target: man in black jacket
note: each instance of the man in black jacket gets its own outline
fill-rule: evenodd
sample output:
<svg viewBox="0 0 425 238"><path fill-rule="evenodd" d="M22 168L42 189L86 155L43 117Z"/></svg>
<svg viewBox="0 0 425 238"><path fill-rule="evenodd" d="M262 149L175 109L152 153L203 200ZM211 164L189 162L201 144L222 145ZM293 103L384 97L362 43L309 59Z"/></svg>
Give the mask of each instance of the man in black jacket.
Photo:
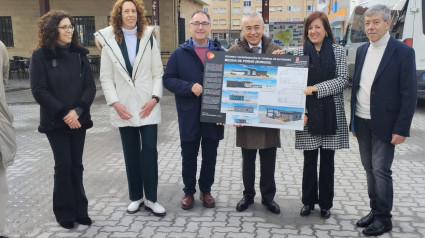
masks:
<svg viewBox="0 0 425 238"><path fill-rule="evenodd" d="M194 197L196 182L197 160L200 145L202 148L202 163L198 182L200 191L200 197L204 207L211 208L215 206L215 200L211 194L211 187L214 182L218 142L224 138L224 126L213 123L200 122L200 115L203 86L203 78L205 54L207 50L214 51L224 51L220 45L207 38L211 28L209 15L201 10L193 12L189 28L192 36L187 42L179 46L171 55L164 73L163 78L164 87L175 94L175 98L178 117L182 156L182 174L184 186L183 190L185 194L181 202L181 207L186 210L192 208L194 204Z"/></svg>

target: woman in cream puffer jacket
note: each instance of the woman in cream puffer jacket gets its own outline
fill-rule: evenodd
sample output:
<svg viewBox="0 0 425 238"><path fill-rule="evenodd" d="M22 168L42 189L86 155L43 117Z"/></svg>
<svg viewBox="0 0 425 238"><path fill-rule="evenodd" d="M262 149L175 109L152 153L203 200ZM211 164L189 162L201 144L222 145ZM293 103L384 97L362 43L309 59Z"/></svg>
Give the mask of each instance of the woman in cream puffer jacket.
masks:
<svg viewBox="0 0 425 238"><path fill-rule="evenodd" d="M135 213L143 206L157 216L164 216L167 212L157 201L158 170L157 135L157 124L161 122L160 106L159 102L163 91L162 79L163 71L160 53L157 43L153 35L153 27L147 27L147 22L144 16L145 9L139 0L117 0L111 12L110 26L95 33L96 39L102 48L101 59L100 79L107 104L110 108L111 124L119 128L123 149L129 188L129 195L131 202L127 209L128 213Z"/></svg>
<svg viewBox="0 0 425 238"><path fill-rule="evenodd" d="M110 108L110 112L111 124L116 127L122 127L131 126L135 127L153 124L158 124L161 120L160 107L159 103L153 108L151 114L145 118L141 118L137 116L141 107L155 95L159 98L162 98L163 86L162 82L163 68L160 54L157 43L154 37L150 38L153 32L154 27L147 27L140 41L137 55L134 64L132 76L129 75L124 58L116 41L112 26L110 26L95 33L96 38L102 46L100 76L100 80L107 104ZM121 102L133 116L130 120L125 120L121 119L117 112L111 105L115 102Z"/></svg>

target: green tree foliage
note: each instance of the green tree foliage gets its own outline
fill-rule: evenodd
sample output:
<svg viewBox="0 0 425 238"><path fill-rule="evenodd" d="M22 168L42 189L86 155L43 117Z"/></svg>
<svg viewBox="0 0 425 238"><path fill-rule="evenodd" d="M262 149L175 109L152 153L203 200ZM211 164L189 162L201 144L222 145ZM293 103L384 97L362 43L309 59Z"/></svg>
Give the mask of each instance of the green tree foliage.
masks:
<svg viewBox="0 0 425 238"><path fill-rule="evenodd" d="M291 33L289 29L288 30L280 31L276 34L275 35L276 38L280 41L285 44L291 43L292 34Z"/></svg>

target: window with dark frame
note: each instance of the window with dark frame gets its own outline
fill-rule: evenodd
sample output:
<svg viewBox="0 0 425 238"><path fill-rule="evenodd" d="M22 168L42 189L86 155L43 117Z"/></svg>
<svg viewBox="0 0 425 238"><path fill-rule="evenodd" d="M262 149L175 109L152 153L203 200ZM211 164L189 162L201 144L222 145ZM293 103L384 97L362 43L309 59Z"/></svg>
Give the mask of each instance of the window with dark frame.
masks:
<svg viewBox="0 0 425 238"><path fill-rule="evenodd" d="M1 16L0 19L0 40L4 43L6 47L14 47L13 34L12 25L12 21L10 16Z"/></svg>
<svg viewBox="0 0 425 238"><path fill-rule="evenodd" d="M313 10L313 6L312 5L308 5L307 8L307 12L312 12Z"/></svg>
<svg viewBox="0 0 425 238"><path fill-rule="evenodd" d="M76 29L78 33L80 40L84 47L85 46L95 46L94 36L95 30L95 17L93 16L73 16L76 25Z"/></svg>

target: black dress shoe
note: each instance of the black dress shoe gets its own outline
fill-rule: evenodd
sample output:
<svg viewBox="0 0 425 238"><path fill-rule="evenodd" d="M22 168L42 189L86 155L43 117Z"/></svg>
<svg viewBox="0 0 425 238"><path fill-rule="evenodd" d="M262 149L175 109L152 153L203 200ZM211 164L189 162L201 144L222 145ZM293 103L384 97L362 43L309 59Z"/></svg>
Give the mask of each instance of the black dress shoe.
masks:
<svg viewBox="0 0 425 238"><path fill-rule="evenodd" d="M320 213L322 218L326 219L330 218L331 214L330 209L324 209L322 207Z"/></svg>
<svg viewBox="0 0 425 238"><path fill-rule="evenodd" d="M300 216L306 216L310 215L312 209L313 211L314 209L314 205L304 205L301 210L300 212Z"/></svg>
<svg viewBox="0 0 425 238"><path fill-rule="evenodd" d="M367 227L362 231L363 234L367 236L378 236L383 234L392 230L392 224L391 219L374 219L374 221Z"/></svg>
<svg viewBox="0 0 425 238"><path fill-rule="evenodd" d="M80 224L90 226L92 223L92 219L91 221L90 217L85 217L83 218L77 219L77 222Z"/></svg>
<svg viewBox="0 0 425 238"><path fill-rule="evenodd" d="M66 229L70 229L74 228L74 222L70 222L72 221L68 222L59 222L59 225L64 228Z"/></svg>
<svg viewBox="0 0 425 238"><path fill-rule="evenodd" d="M273 213L278 214L280 213L280 208L278 204L273 200L268 201L264 200L262 200L262 204L266 206L269 211Z"/></svg>
<svg viewBox="0 0 425 238"><path fill-rule="evenodd" d="M359 220L356 222L356 226L358 227L362 227L364 228L370 225L374 220L374 216L372 212L369 213L369 214L363 217Z"/></svg>
<svg viewBox="0 0 425 238"><path fill-rule="evenodd" d="M238 203L236 207L236 211L241 212L247 209L249 205L253 204L254 203L254 199L249 197L244 196Z"/></svg>

